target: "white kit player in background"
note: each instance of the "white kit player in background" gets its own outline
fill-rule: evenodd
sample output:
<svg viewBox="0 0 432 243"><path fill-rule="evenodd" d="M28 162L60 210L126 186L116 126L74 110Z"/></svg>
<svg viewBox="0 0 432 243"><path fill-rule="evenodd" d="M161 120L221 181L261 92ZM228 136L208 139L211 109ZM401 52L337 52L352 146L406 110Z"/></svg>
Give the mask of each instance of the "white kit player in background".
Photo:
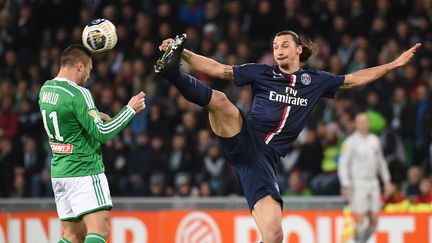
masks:
<svg viewBox="0 0 432 243"><path fill-rule="evenodd" d="M355 118L356 131L346 139L342 146L341 155L339 162L338 174L341 185L341 194L349 201L349 205L354 215L355 227L355 237L356 243L365 243L375 231L379 214L381 207L381 193L378 174L384 183L385 191L389 187L390 181L390 175L388 167L383 155L382 147L379 139L376 135L369 133L369 123L367 113L358 113Z"/></svg>

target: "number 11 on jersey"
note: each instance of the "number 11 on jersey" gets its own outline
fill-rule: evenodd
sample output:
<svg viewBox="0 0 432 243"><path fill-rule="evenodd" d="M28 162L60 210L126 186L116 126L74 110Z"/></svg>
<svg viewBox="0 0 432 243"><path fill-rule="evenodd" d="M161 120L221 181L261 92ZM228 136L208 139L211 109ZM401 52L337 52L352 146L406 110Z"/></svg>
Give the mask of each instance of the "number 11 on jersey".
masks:
<svg viewBox="0 0 432 243"><path fill-rule="evenodd" d="M60 133L57 116L57 112L55 111L51 112L49 115L49 117L52 121L53 126L54 130L54 136L53 136L48 127L46 115L46 110L41 110L44 127L46 131L49 138L54 138L59 141L64 141L64 139L60 134Z"/></svg>

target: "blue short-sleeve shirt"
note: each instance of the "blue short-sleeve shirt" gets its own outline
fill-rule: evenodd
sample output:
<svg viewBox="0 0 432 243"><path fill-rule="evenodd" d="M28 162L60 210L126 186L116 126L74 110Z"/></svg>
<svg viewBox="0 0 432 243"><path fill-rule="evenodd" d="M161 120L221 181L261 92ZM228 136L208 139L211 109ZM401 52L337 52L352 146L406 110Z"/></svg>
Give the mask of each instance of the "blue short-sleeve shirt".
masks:
<svg viewBox="0 0 432 243"><path fill-rule="evenodd" d="M344 75L336 76L326 72L315 70L305 70L301 69L291 74L284 73L276 66L271 66L263 64L253 64L233 65L235 84L238 86L251 85L253 94L253 102L252 109L247 118L248 124L256 130L265 144L269 146L281 156L285 156L289 151L291 146L303 128L309 115L321 97L334 98L337 91L344 81Z"/></svg>

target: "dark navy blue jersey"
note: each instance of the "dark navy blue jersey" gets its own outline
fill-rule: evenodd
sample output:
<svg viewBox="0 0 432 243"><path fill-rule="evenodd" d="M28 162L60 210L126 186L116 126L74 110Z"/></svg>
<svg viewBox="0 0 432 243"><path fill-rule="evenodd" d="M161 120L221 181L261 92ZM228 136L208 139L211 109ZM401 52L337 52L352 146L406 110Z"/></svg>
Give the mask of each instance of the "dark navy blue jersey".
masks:
<svg viewBox="0 0 432 243"><path fill-rule="evenodd" d="M281 72L278 66L270 66L262 64L233 65L235 84L238 86L251 85L253 94L253 102L252 109L247 118L248 124L257 132L264 143L268 145L281 156L285 156L289 151L292 144L296 139L303 128L309 115L321 97L334 98L337 91L344 81L344 76L335 76L327 72L315 70L306 70L300 69L292 74L288 74Z"/></svg>

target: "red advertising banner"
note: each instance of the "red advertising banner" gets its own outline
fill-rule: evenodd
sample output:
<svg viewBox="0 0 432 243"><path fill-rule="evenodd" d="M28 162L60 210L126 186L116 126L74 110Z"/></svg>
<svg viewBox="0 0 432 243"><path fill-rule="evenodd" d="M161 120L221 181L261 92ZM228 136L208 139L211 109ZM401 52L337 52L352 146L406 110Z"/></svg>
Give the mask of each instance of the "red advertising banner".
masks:
<svg viewBox="0 0 432 243"><path fill-rule="evenodd" d="M111 215L111 234L109 242L116 243L220 243L254 243L260 240L258 230L249 212L241 210L206 210L202 211L186 210L162 210L160 211L113 211ZM343 230L343 216L341 211L284 211L283 219L284 243L341 243L341 237ZM57 243L61 235L61 224L55 212L14 212L12 213L0 213L0 243L39 243L44 242ZM432 215L425 213L404 213L402 214L382 214L379 221L377 235L368 243L421 243L432 242Z"/></svg>

